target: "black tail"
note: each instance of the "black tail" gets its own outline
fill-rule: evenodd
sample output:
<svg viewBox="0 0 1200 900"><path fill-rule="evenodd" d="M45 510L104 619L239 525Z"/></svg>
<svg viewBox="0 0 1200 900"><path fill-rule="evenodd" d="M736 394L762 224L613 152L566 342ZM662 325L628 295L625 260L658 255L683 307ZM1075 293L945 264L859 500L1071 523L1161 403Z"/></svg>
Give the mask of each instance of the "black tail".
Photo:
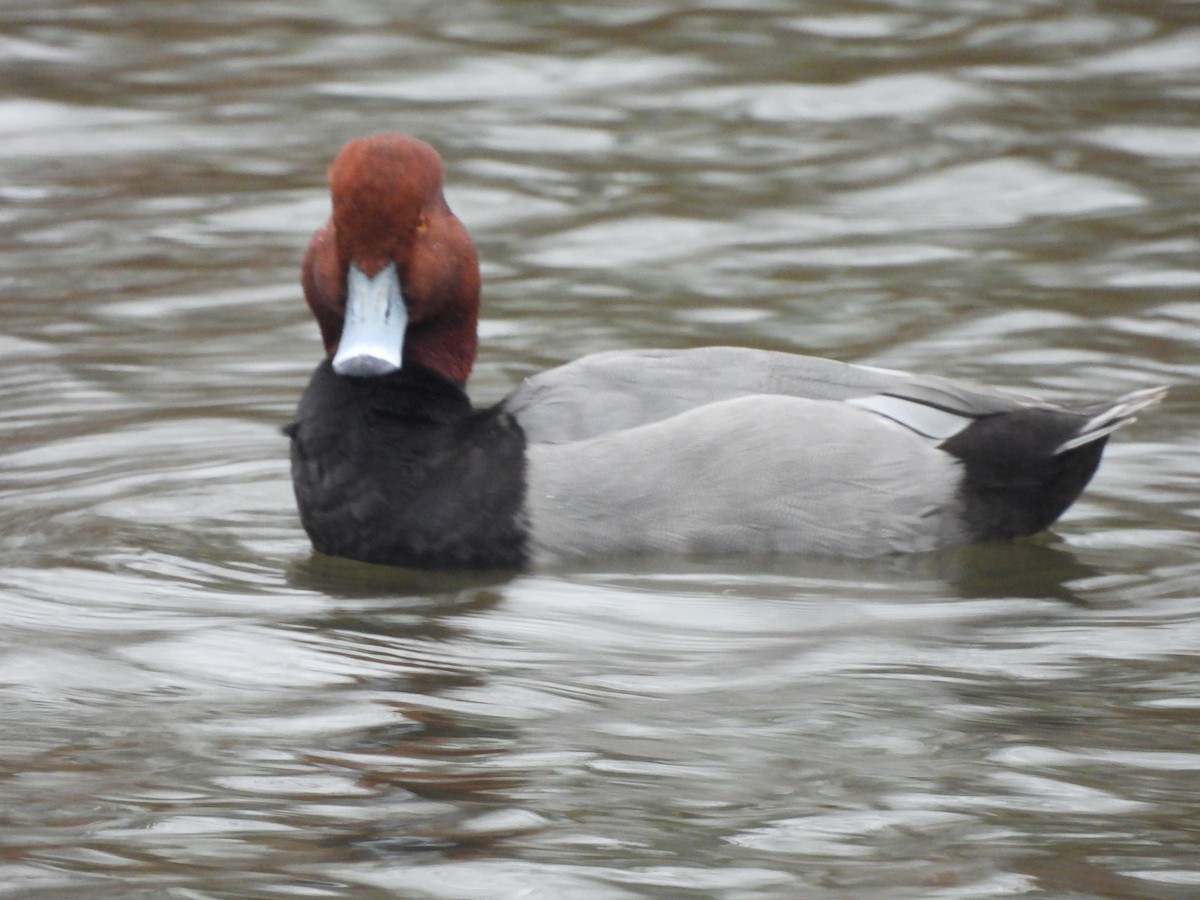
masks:
<svg viewBox="0 0 1200 900"><path fill-rule="evenodd" d="M1081 409L1029 408L982 417L943 444L942 448L962 461L966 471L962 489L966 522L974 541L1002 539L1034 534L1052 525L1079 496L1096 472L1109 434L1132 421L1137 413L1162 399L1167 389L1155 388L1134 392L1109 403Z"/></svg>

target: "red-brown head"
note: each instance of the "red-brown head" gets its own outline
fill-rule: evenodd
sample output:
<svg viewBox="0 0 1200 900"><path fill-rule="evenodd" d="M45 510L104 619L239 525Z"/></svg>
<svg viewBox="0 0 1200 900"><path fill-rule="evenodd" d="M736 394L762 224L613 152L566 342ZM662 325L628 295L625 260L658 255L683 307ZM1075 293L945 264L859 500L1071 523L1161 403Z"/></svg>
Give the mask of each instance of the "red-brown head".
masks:
<svg viewBox="0 0 1200 900"><path fill-rule="evenodd" d="M327 352L351 374L362 375L391 371L398 363L428 367L462 385L467 381L476 355L480 280L476 252L467 231L446 205L442 192L442 163L437 153L427 144L405 135L379 134L353 140L342 148L329 170L333 207L332 218L312 237L302 265L302 283L307 301L319 324ZM386 318L388 298L399 305L400 329L376 338L384 344L402 340L402 347L381 346L378 360L364 344L354 362L346 362L348 347L342 347L343 335L357 342L358 324L347 325L347 312L352 324L372 315L364 306L374 304L378 313ZM389 349L395 356L390 363L382 359Z"/></svg>

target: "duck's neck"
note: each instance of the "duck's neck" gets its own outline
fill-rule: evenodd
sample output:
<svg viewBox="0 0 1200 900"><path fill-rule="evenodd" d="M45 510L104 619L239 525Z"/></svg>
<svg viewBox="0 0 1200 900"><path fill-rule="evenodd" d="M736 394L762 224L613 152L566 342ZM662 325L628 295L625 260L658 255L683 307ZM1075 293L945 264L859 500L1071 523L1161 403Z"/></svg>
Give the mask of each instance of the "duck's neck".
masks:
<svg viewBox="0 0 1200 900"><path fill-rule="evenodd" d="M436 372L461 387L465 386L473 367L478 348L477 324L475 311L471 309L452 316L443 316L436 320L410 324L405 337L402 363L404 368L416 366Z"/></svg>

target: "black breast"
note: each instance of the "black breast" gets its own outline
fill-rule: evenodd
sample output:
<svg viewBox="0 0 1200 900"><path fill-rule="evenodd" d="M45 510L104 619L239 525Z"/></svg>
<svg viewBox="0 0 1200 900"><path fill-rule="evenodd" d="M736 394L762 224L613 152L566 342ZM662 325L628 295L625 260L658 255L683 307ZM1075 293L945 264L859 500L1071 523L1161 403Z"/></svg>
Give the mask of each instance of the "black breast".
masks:
<svg viewBox="0 0 1200 900"><path fill-rule="evenodd" d="M327 359L316 369L298 407L296 421L284 430L292 438L292 474L301 520L315 548L327 554L381 564L432 567L508 567L524 564L526 526L523 520L525 437L512 416L495 410L475 411L462 389L433 372L412 368L373 378L347 378L334 374Z"/></svg>

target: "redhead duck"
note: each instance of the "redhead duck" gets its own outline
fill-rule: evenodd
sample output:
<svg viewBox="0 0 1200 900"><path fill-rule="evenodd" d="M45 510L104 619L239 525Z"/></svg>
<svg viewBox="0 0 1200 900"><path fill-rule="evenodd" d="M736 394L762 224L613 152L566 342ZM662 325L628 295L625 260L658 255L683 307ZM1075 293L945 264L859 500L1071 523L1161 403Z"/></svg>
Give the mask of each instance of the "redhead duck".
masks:
<svg viewBox="0 0 1200 900"><path fill-rule="evenodd" d="M722 347L677 351L617 351L594 354L530 378L494 408L474 409L464 389L476 356L480 277L473 241L443 200L441 159L431 147L409 136L380 134L348 142L331 165L332 217L313 236L302 263L302 286L327 351L303 395L289 433L295 492L302 522L315 548L327 554L382 564L446 568L527 566L626 554L817 554L867 557L1029 535L1048 528L1077 498L1098 466L1107 436L1164 395L1162 387L1136 391L1112 401L1066 408L975 384L779 352Z"/></svg>

